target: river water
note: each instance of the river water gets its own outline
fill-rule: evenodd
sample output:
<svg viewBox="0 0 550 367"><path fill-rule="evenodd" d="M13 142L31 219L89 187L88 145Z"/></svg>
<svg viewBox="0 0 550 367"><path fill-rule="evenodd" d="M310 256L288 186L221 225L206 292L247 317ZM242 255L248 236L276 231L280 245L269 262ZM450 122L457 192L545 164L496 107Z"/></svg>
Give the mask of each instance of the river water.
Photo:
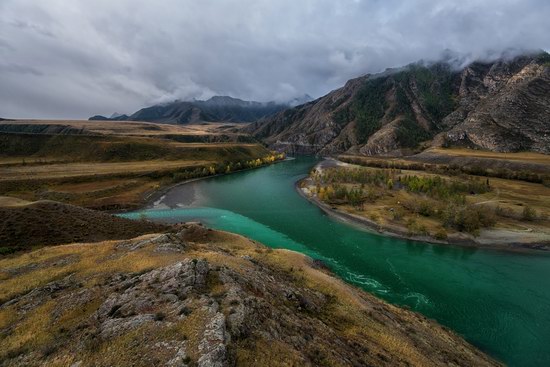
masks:
<svg viewBox="0 0 550 367"><path fill-rule="evenodd" d="M206 179L172 189L151 209L124 214L127 218L137 218L145 214L148 218L165 222L200 221L213 228L239 233L272 247L295 250L325 261L338 276L394 304L403 305L434 319L458 333L482 350L511 366L550 366L550 255L543 253L518 253L429 244L381 236L331 218L295 192L294 183L307 174L317 161L312 158L298 158L259 169Z"/></svg>

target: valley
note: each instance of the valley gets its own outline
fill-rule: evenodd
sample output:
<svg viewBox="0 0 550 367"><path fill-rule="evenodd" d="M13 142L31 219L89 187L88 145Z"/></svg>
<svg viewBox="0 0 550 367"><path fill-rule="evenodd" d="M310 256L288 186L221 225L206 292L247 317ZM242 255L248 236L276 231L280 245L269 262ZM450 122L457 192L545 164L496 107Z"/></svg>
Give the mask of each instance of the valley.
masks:
<svg viewBox="0 0 550 367"><path fill-rule="evenodd" d="M0 9L0 367L489 367L550 367L550 22L550 1L537 0L437 1L408 0L224 1L161 0L75 1L1 0Z"/></svg>
<svg viewBox="0 0 550 367"><path fill-rule="evenodd" d="M270 151L249 137L242 139L240 133L231 132L232 126L227 124L210 124L179 126L148 123L98 121L23 121L0 121L0 194L32 201L41 200L54 200L101 210L116 210L136 208L144 204L152 194L163 188L185 180L254 167L281 159L282 155Z"/></svg>
<svg viewBox="0 0 550 367"><path fill-rule="evenodd" d="M0 337L2 366L115 364L187 366L266 365L452 365L538 365L548 360L548 252L550 248L550 175L548 115L548 54L537 53L493 62L475 62L459 71L446 64L421 62L380 74L362 76L321 98L294 107L218 97L206 101L176 102L144 108L132 115L95 116L89 120L0 120Z"/></svg>
<svg viewBox="0 0 550 367"><path fill-rule="evenodd" d="M424 240L412 241L367 229L363 226L328 215L300 195L294 184L309 174L320 161L312 157L299 157L259 169L214 177L175 187L144 209L122 214L123 218L138 219L143 218L160 223L176 223L199 221L209 228L237 233L271 247L296 251L323 262L340 278L392 304L411 309L433 319L458 333L483 351L508 365L517 366L538 366L550 358L546 345L549 338L550 293L547 284L550 257L548 252L534 249L506 247L496 238L492 243L500 246L458 246L450 244L432 244Z"/></svg>

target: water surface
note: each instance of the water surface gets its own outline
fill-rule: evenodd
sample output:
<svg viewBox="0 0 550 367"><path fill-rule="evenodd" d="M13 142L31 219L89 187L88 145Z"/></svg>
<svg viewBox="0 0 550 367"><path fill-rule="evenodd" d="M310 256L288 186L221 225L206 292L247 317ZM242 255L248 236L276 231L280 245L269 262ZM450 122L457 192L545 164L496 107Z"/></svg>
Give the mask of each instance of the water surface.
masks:
<svg viewBox="0 0 550 367"><path fill-rule="evenodd" d="M450 246L442 246L381 236L333 219L298 195L293 184L305 175L316 162L314 158L301 158L259 169L211 178L173 189L157 203L157 209L145 210L147 217L168 222L199 220L211 227L242 234L272 247L296 250L325 261L338 276L394 304L405 305L449 327L486 352L512 366L550 366L550 256L543 253L517 253ZM129 217L137 217L143 212L125 214Z"/></svg>

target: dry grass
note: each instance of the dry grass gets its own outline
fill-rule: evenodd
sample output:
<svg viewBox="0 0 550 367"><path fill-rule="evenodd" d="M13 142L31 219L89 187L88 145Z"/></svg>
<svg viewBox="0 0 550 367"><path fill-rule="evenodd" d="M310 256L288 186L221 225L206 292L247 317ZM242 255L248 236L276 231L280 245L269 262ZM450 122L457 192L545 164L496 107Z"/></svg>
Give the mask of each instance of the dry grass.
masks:
<svg viewBox="0 0 550 367"><path fill-rule="evenodd" d="M155 172L169 171L180 168L197 167L210 163L209 161L190 161L182 160L172 161L152 160L150 161L127 162L107 163L80 163L52 164L40 166L16 166L0 168L0 181L5 180L18 180L31 179L35 180L67 178L74 178L84 176L106 176L130 174L134 175L145 174Z"/></svg>
<svg viewBox="0 0 550 367"><path fill-rule="evenodd" d="M77 120L15 120L13 121L6 121L0 122L0 124L11 125L54 125L67 126L78 129L82 129L91 133L109 135L136 136L150 136L171 134L182 135L201 135L218 134L226 131L228 127L240 127L248 125L246 124L208 123L181 125L153 123L147 122L125 121L99 121Z"/></svg>
<svg viewBox="0 0 550 367"><path fill-rule="evenodd" d="M269 366L292 367L305 365L304 360L300 354L290 346L288 344L278 341L268 342L264 340L254 340L256 341L237 342L239 345L236 355L236 364L239 366L259 366L257 367Z"/></svg>
<svg viewBox="0 0 550 367"><path fill-rule="evenodd" d="M12 197L2 196L0 196L0 207L8 207L21 206L29 204L30 202L28 201Z"/></svg>
<svg viewBox="0 0 550 367"><path fill-rule="evenodd" d="M0 286L0 300L10 299L17 295L24 294L34 289L71 274L76 273L86 277L91 275L91 279L100 274L112 274L116 272L137 272L158 267L181 260L183 257L171 254L160 254L144 251L148 255L144 257L144 252L132 252L119 256L114 256L117 252L115 247L118 241L107 241L107 242L84 244L71 244L45 248L13 258L9 258L0 260L0 268L4 270L4 274L9 273L11 269L15 269L25 265L33 264L37 265L51 263L53 259L60 259L70 257L77 257L77 261L58 266L41 266L3 280ZM151 238L156 235L144 235L141 239Z"/></svg>
<svg viewBox="0 0 550 367"><path fill-rule="evenodd" d="M475 150L463 148L430 148L427 152L446 155L450 155L454 157L471 157L491 159L499 159L524 162L529 163L536 163L548 165L550 166L550 156L545 154L530 152L504 153Z"/></svg>
<svg viewBox="0 0 550 367"><path fill-rule="evenodd" d="M1 339L3 348L0 351L0 359L5 358L5 353L9 351L37 349L52 342L54 336L50 333L49 328L52 310L55 305L55 301L50 301L28 312L25 319L16 324L8 337Z"/></svg>

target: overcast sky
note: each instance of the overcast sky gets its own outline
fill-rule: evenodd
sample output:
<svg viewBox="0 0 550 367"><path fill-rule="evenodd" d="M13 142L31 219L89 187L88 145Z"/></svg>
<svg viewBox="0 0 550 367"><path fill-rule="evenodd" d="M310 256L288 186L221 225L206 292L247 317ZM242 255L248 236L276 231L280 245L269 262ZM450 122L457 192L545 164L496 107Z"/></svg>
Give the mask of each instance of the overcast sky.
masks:
<svg viewBox="0 0 550 367"><path fill-rule="evenodd" d="M550 49L550 0L141 0L0 0L0 117L27 118L86 118L94 114L129 113L154 103L178 99L207 98L213 95L225 95L261 101L286 100L305 94L318 97L342 85L350 78L423 59L437 59L446 48L473 58L495 55L508 48Z"/></svg>

